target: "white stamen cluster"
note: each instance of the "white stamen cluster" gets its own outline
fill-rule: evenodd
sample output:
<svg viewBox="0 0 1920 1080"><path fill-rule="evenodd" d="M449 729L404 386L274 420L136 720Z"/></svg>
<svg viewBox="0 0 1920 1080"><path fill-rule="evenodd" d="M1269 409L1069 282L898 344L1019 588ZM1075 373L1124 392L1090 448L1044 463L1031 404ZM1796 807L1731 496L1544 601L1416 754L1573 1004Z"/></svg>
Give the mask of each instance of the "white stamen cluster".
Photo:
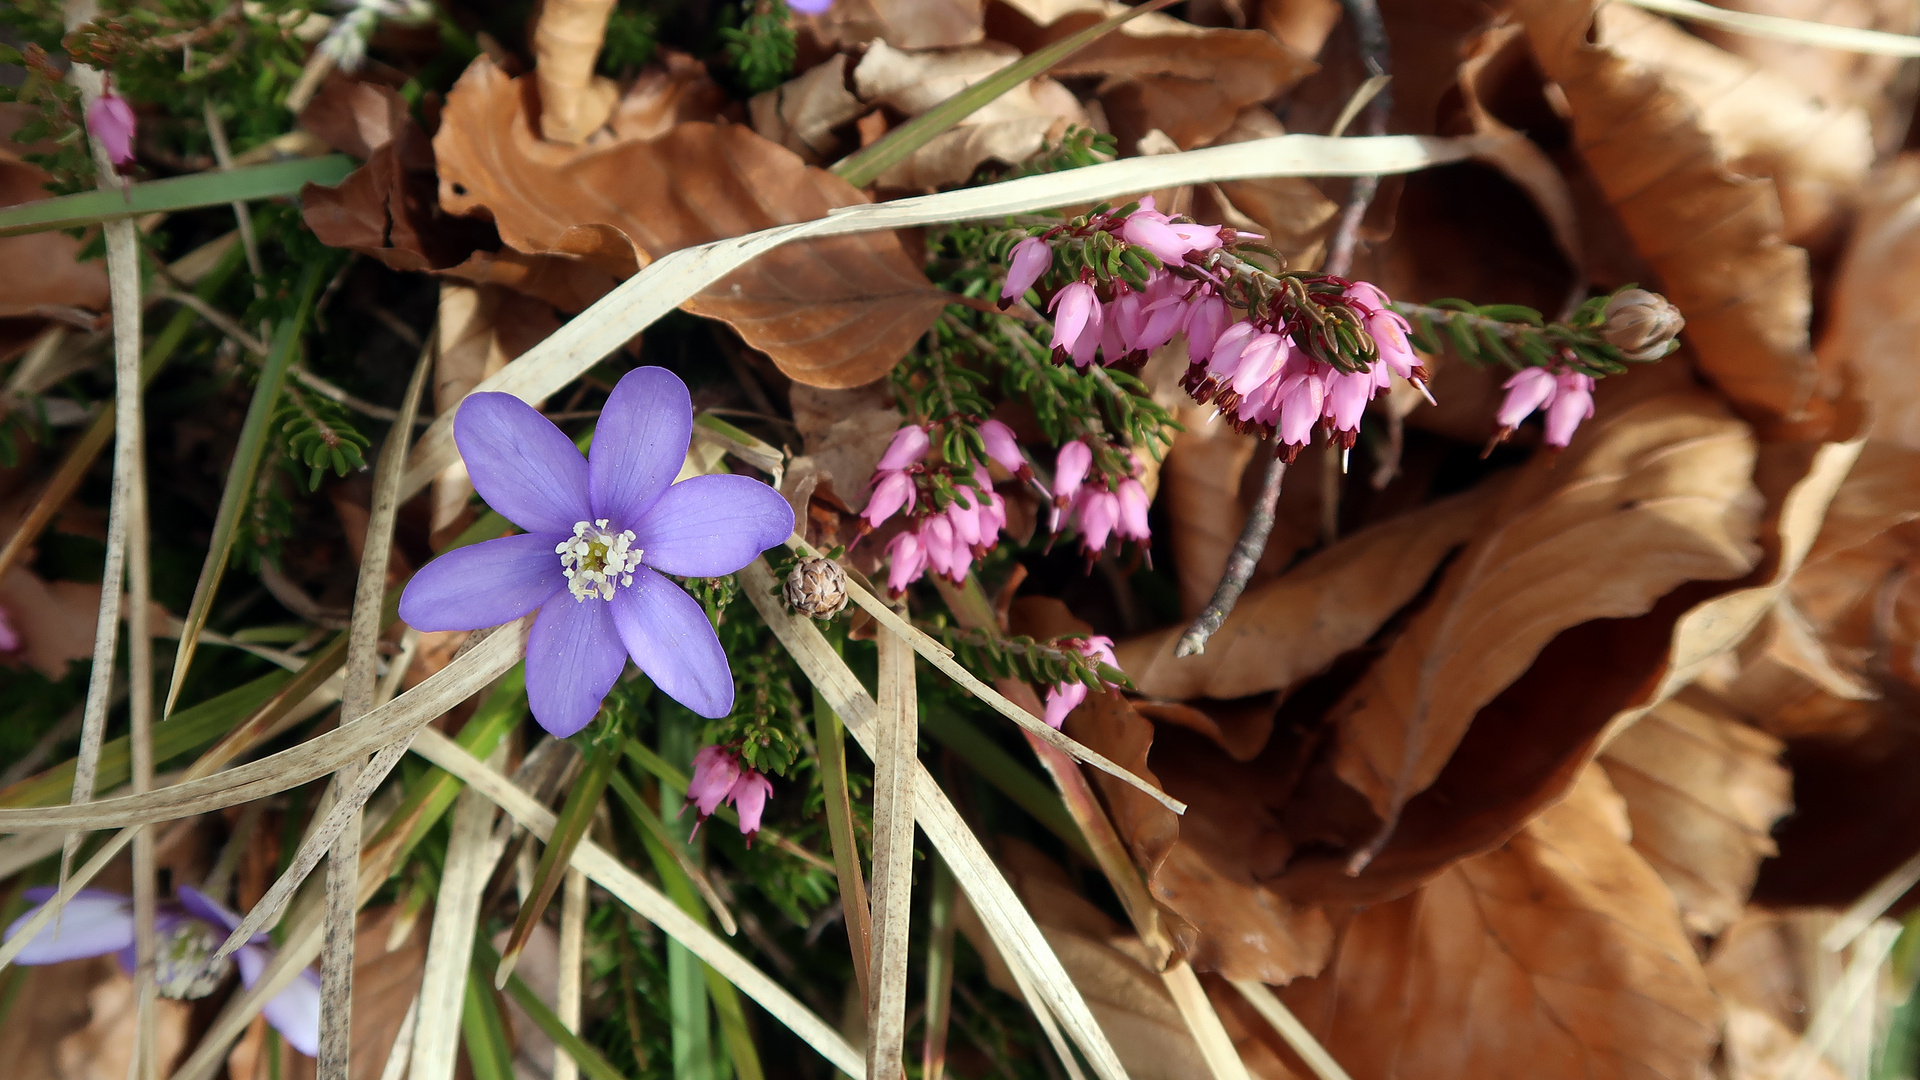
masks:
<svg viewBox="0 0 1920 1080"><path fill-rule="evenodd" d="M559 544L554 551L560 556L569 590L579 601L594 598L611 601L617 587L631 586L633 580L632 572L641 565L643 550L630 546L637 536L631 529L616 534L609 532L609 519L600 519L594 522L580 521L574 527L573 536Z"/></svg>

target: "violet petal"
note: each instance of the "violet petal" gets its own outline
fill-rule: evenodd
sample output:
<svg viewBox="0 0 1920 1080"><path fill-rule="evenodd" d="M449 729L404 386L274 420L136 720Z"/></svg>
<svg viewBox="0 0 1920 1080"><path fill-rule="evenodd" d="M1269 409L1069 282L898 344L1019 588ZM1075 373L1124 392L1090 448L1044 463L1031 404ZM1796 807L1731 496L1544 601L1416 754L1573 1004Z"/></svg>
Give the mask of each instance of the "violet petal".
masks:
<svg viewBox="0 0 1920 1080"><path fill-rule="evenodd" d="M566 581L556 547L566 537L551 533L528 533L485 541L449 551L428 563L407 583L398 606L401 619L421 631L472 630L504 624L539 609L552 595L565 592Z"/></svg>
<svg viewBox="0 0 1920 1080"><path fill-rule="evenodd" d="M591 519L587 464L573 442L535 409L511 394L489 392L470 395L459 407L453 433L476 490L492 508L529 533L570 533L577 522Z"/></svg>
<svg viewBox="0 0 1920 1080"><path fill-rule="evenodd" d="M132 946L134 933L134 924L131 901L128 897L101 890L81 889L67 902L59 916L45 924L15 958L22 965L39 965L110 954ZM9 941L17 935L27 920L39 911L57 890L49 888L28 890L25 898L35 902L35 907L19 917L5 930L4 939Z"/></svg>
<svg viewBox="0 0 1920 1080"><path fill-rule="evenodd" d="M527 647L526 680L530 709L541 726L556 737L569 737L590 722L625 665L626 653L607 602L596 599L581 600L562 590L541 607L530 632Z"/></svg>
<svg viewBox="0 0 1920 1080"><path fill-rule="evenodd" d="M633 585L617 592L612 602L613 620L630 656L661 691L704 718L721 718L733 709L734 687L727 658L701 605L670 580L644 566L635 571Z"/></svg>
<svg viewBox="0 0 1920 1080"><path fill-rule="evenodd" d="M310 1057L317 1056L320 1028L320 1004L321 982L318 974L309 967L302 970L287 987L266 1002L261 1012L294 1050ZM234 956L244 986L251 988L258 980L274 956L272 949L257 944L240 947Z"/></svg>
<svg viewBox="0 0 1920 1080"><path fill-rule="evenodd" d="M622 377L605 403L589 454L591 502L597 518L608 518L616 529L633 528L679 473L691 439L692 411L689 390L679 378L661 367L642 367Z"/></svg>
<svg viewBox="0 0 1920 1080"><path fill-rule="evenodd" d="M730 574L742 568L761 552L786 540L793 530L794 516L790 504L776 491L761 481L738 475L709 475L693 477L670 486L632 527L637 534L633 546L643 550L643 563L670 574L709 577Z"/></svg>

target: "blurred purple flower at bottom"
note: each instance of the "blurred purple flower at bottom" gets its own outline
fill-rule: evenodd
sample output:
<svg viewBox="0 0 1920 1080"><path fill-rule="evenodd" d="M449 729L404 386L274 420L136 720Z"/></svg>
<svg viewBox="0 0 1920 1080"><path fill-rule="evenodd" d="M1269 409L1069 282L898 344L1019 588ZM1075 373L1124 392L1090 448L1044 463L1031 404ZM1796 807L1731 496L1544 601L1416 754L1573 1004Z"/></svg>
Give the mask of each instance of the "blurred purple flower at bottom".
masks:
<svg viewBox="0 0 1920 1080"><path fill-rule="evenodd" d="M164 997L202 998L217 988L228 972L228 964L208 965L213 952L241 922L241 918L198 890L178 885L175 901L161 904L156 916L156 980ZM135 926L131 898L108 891L82 888L71 898L57 918L45 925L17 956L19 964L40 965L112 954L130 975L135 968ZM262 1008L266 1018L294 1050L311 1057L317 1054L320 1019L320 978L308 967ZM266 935L258 933L232 956L244 986L253 987L275 956ZM36 905L7 928L3 937L10 942L57 891L52 886L27 889L24 897Z"/></svg>
<svg viewBox="0 0 1920 1080"><path fill-rule="evenodd" d="M833 0L788 0L790 7L795 11L809 15L817 15L825 13L833 5Z"/></svg>
<svg viewBox="0 0 1920 1080"><path fill-rule="evenodd" d="M449 551L422 568L407 585L399 605L400 618L421 631L470 630L496 626L537 612L527 642L526 679L531 711L547 732L566 738L590 722L630 657L662 692L705 718L725 717L733 708L734 686L728 660L701 605L663 574L710 578L731 574L791 534L794 514L783 496L759 480L737 475L701 475L675 483L689 444L693 420L689 390L678 377L660 367L642 367L622 377L604 406L588 457L534 407L507 393L477 393L467 398L457 414L453 432L475 488L489 505L527 532Z"/></svg>

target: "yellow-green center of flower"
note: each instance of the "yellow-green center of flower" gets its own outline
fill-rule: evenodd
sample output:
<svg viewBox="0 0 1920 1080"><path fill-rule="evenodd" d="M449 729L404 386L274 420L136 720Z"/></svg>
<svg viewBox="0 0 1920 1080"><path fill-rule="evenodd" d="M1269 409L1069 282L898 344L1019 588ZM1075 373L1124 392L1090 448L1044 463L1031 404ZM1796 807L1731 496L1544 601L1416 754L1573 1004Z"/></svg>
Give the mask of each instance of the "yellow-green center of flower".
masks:
<svg viewBox="0 0 1920 1080"><path fill-rule="evenodd" d="M611 601L617 587L631 586L633 579L632 572L641 565L643 550L630 546L637 535L630 529L616 534L609 531L609 519L600 519L594 522L580 521L574 526L573 535L554 549L560 557L569 590L579 601L594 598Z"/></svg>

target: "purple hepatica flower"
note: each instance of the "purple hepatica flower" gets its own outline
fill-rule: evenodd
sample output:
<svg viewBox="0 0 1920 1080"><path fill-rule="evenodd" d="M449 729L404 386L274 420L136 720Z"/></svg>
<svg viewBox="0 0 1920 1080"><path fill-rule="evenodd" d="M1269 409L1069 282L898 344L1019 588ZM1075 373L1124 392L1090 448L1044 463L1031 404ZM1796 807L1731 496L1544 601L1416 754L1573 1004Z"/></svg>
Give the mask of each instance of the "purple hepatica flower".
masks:
<svg viewBox="0 0 1920 1080"><path fill-rule="evenodd" d="M659 367L634 369L618 382L603 410L590 453L586 459L557 427L515 396L498 393L473 394L460 407L453 431L477 492L496 510L527 532L450 551L417 572L402 594L399 612L405 622L422 631L469 630L498 625L537 611L527 645L526 682L532 713L544 728L560 738L572 735L590 722L630 656L663 692L703 717L720 718L732 711L734 688L728 660L701 606L662 574L711 577L733 573L792 533L793 511L782 496L762 482L739 475L700 475L675 484L692 433L690 392L678 377Z"/></svg>
<svg viewBox="0 0 1920 1080"><path fill-rule="evenodd" d="M794 10L803 14L814 15L824 14L832 5L833 0L789 0L789 6Z"/></svg>
<svg viewBox="0 0 1920 1080"><path fill-rule="evenodd" d="M240 922L241 918L198 890L178 885L175 902L162 904L156 914L156 981L163 996L190 999L211 994L226 977L228 965L209 966L208 959ZM55 920L45 925L17 956L20 964L39 965L112 954L130 974L135 966L135 926L131 898L104 890L80 889ZM320 979L310 967L264 1005L263 1014L293 1049L311 1057L317 1054L320 1018ZM252 987L275 955L261 933L233 954L244 986ZM25 897L36 905L7 928L4 937L10 941L56 891L53 887L27 889Z"/></svg>

